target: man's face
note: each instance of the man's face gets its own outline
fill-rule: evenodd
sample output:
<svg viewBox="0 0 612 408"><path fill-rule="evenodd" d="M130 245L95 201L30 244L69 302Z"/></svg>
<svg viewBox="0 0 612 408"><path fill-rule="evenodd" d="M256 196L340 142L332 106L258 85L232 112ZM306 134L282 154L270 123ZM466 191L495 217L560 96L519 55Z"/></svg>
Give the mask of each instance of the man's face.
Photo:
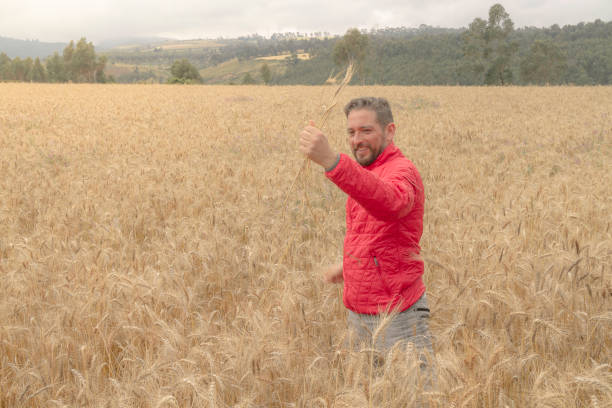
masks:
<svg viewBox="0 0 612 408"><path fill-rule="evenodd" d="M348 115L347 122L348 140L351 149L357 162L363 166L367 166L374 162L393 138L395 130L395 124L389 123L384 129L378 122L374 111L367 109L352 110Z"/></svg>

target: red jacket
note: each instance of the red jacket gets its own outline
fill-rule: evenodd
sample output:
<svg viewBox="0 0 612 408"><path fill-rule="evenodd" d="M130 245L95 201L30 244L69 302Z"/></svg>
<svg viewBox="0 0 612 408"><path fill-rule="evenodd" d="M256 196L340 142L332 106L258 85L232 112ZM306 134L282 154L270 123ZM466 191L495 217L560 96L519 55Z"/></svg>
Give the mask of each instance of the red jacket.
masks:
<svg viewBox="0 0 612 408"><path fill-rule="evenodd" d="M365 168L343 153L335 167L325 175L349 196L346 205L346 234L344 244L343 269L344 286L343 299L346 308L364 314L376 314L384 310L392 309L405 310L417 301L425 291L422 277L424 266L420 253L419 242L423 231L424 190L421 178L414 164L404 156L394 144L390 143L373 163Z"/></svg>

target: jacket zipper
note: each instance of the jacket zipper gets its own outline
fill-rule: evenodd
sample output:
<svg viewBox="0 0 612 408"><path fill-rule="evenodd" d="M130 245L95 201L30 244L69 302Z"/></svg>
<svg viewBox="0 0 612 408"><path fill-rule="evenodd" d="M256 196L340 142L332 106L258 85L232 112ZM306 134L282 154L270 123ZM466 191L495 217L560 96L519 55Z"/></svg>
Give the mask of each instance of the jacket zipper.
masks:
<svg viewBox="0 0 612 408"><path fill-rule="evenodd" d="M379 262L376 256L373 256L373 260L375 265L377 269L378 274L382 284L385 289L387 293L387 294L391 294L391 291L384 279L379 263Z"/></svg>

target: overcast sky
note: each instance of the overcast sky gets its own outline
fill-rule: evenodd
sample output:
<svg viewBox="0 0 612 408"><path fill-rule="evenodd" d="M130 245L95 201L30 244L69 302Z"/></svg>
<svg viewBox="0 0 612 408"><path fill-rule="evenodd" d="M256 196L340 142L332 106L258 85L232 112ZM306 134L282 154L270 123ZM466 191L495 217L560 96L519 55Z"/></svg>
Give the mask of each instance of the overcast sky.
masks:
<svg viewBox="0 0 612 408"><path fill-rule="evenodd" d="M417 27L421 24L444 27L465 27L476 17L486 18L494 1L472 0L266 0L117 0L95 1L69 0L0 0L0 36L24 39L65 42L85 37L94 43L122 37L161 36L180 39L230 37L256 33L267 36L275 32L327 32L341 34L351 27L366 28L381 27ZM561 25L592 21L598 18L604 21L612 21L612 0L503 0L502 3L517 28L526 26L547 27L556 23Z"/></svg>

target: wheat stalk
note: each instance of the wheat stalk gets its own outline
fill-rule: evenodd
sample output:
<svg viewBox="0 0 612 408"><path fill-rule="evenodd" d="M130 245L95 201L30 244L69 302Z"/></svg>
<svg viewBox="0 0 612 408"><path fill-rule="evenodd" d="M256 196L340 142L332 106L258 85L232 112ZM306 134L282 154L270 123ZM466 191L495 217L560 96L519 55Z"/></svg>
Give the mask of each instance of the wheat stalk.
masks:
<svg viewBox="0 0 612 408"><path fill-rule="evenodd" d="M347 67L345 73L344 78L336 89L318 122L317 126L321 129L324 127L331 112L337 103L337 98L345 87L348 85L354 73L354 65L351 61ZM282 204L283 212L286 207L287 201L297 181L305 170L309 169L310 160L306 157L303 161L297 174L290 185ZM306 203L308 201L307 192L305 194Z"/></svg>

